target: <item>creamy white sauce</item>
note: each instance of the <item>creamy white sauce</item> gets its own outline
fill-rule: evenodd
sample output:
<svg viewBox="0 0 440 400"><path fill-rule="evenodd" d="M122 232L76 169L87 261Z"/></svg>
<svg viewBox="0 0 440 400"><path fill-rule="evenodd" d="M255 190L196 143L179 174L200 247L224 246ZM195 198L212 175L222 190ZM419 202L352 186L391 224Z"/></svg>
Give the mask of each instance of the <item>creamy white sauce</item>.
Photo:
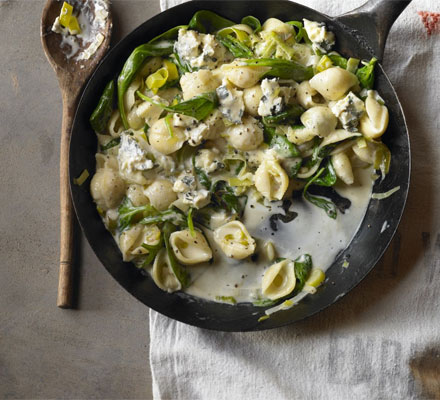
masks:
<svg viewBox="0 0 440 400"><path fill-rule="evenodd" d="M298 213L297 217L289 223L277 222L278 231L274 232L270 229L269 217L275 213L285 213L279 206L282 202L275 202L271 210L261 205L250 198L247 204L243 221L249 232L257 240L257 251L259 255L257 261L253 262L250 258L238 261L226 257L215 242L210 231L205 231L214 254L214 262L210 264L206 263L187 268L191 274L193 282L184 292L199 297L212 300L222 296L233 296L237 302L251 302L261 297L261 282L265 269L274 263L266 259L262 250L265 242L270 239L275 245L276 257L285 257L294 259L306 253L312 256L313 266L324 271L330 267L339 252L347 247L357 230L365 214L370 199L373 183L371 179L372 169L367 169L355 169L355 183L350 186L338 184L334 187L340 195L351 200L351 207L343 214L339 211L336 220L329 218L323 210L304 200L296 200L289 209Z"/></svg>

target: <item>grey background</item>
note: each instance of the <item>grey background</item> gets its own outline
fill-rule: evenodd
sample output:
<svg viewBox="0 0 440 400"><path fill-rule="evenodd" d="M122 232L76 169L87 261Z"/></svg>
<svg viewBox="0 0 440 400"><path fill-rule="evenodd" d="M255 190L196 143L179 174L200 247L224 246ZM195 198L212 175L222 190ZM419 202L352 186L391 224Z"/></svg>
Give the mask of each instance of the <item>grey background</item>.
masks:
<svg viewBox="0 0 440 400"><path fill-rule="evenodd" d="M123 290L104 269L82 236L78 234L80 275L78 310L61 310L56 307L56 293L58 277L59 233L59 143L62 109L61 98L55 75L45 57L40 43L39 26L44 0L0 0L0 245L0 398L151 398L151 377L148 355L148 309ZM155 0L113 0L114 24L114 43L142 22L159 12L159 2Z"/></svg>

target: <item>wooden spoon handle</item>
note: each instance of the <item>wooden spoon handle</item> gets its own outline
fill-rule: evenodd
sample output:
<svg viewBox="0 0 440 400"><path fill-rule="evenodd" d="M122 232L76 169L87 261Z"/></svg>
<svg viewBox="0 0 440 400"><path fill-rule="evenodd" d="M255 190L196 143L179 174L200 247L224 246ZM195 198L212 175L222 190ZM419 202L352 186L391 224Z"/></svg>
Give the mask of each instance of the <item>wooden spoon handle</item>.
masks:
<svg viewBox="0 0 440 400"><path fill-rule="evenodd" d="M69 174L69 149L70 137L77 100L77 96L72 96L68 94L63 95L63 112L61 134L60 163L60 225L61 229L60 234L60 262L57 306L61 308L72 308L73 290L73 224L74 214L70 191Z"/></svg>

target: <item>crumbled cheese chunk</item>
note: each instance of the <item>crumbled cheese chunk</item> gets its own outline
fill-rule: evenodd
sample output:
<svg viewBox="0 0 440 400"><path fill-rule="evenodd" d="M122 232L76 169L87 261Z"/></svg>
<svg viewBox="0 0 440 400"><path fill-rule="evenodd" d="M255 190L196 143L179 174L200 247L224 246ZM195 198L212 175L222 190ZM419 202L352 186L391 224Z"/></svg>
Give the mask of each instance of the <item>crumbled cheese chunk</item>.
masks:
<svg viewBox="0 0 440 400"><path fill-rule="evenodd" d="M351 132L356 132L359 124L359 121L363 114L365 110L364 102L351 92L343 99L333 103L330 103L330 107L334 115L338 117L343 126L343 128Z"/></svg>
<svg viewBox="0 0 440 400"><path fill-rule="evenodd" d="M243 92L234 88L225 80L224 80L221 87L220 85L216 90L217 95L219 100L219 109L223 116L233 123L237 124L241 123L245 108L243 97Z"/></svg>
<svg viewBox="0 0 440 400"><path fill-rule="evenodd" d="M315 51L318 50L321 52L326 53L331 50L335 43L335 36L332 32L327 31L325 24L317 22L304 19L304 28L306 31L309 38L312 42L312 46Z"/></svg>
<svg viewBox="0 0 440 400"><path fill-rule="evenodd" d="M191 67L201 68L205 67L211 69L216 68L218 64L222 63L226 56L226 50L216 39L214 35L208 34L202 34L192 30L180 29L178 35L178 39L175 44L174 50L178 54L182 61L189 63Z"/></svg>
<svg viewBox="0 0 440 400"><path fill-rule="evenodd" d="M205 172L210 173L220 168L224 167L224 164L220 162L219 154L218 150L202 149L198 153L195 159L195 166L198 168L202 168Z"/></svg>
<svg viewBox="0 0 440 400"><path fill-rule="evenodd" d="M184 132L189 144L192 146L200 145L202 141L207 139L209 136L209 126L203 122L200 122L196 119L188 116L177 114L173 114L173 126L180 127L184 128Z"/></svg>
<svg viewBox="0 0 440 400"><path fill-rule="evenodd" d="M260 101L258 108L258 114L261 116L267 116L274 115L279 113L283 110L285 103L284 97L281 95L280 97L281 92L279 84L277 79L269 79L265 78L261 83L261 87L263 95Z"/></svg>
<svg viewBox="0 0 440 400"><path fill-rule="evenodd" d="M195 208L199 209L204 207L210 203L210 195L211 195L209 191L205 189L201 189L196 191L191 191L184 193L183 198L183 203L186 204L190 205Z"/></svg>
<svg viewBox="0 0 440 400"><path fill-rule="evenodd" d="M182 193L190 191L196 189L196 181L194 176L183 173L178 178L175 182L173 186L173 191L177 193Z"/></svg>
<svg viewBox="0 0 440 400"><path fill-rule="evenodd" d="M139 145L135 139L129 134L123 133L121 136L121 141L117 158L118 159L119 169L122 174L126 173L130 174L135 171L143 171L148 170L153 168L153 164L152 160L148 159L145 152Z"/></svg>

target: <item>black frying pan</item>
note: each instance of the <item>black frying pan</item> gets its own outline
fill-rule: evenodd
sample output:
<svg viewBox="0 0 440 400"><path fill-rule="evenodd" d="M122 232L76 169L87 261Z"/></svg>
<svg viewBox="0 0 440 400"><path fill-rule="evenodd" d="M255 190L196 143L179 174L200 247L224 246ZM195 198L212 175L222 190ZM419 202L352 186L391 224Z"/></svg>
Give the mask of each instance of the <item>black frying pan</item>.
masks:
<svg viewBox="0 0 440 400"><path fill-rule="evenodd" d="M289 310L276 313L269 319L258 323L258 317L264 314L264 309L248 304L240 304L233 306L197 299L182 293L168 294L157 288L150 277L142 275L134 265L123 262L120 251L98 215L87 184L80 186L73 184L73 178L79 176L86 167L92 175L95 171L96 137L89 124L89 117L96 105L106 83L117 76L128 56L134 48L168 29L180 24L186 24L197 10L208 9L236 22L246 15L253 15L263 21L270 17L288 20L307 18L311 20L324 21L337 37L337 50L345 56L354 56L369 59L373 54L381 60L387 34L392 24L410 1L382 0L372 0L355 11L337 18L332 18L301 5L282 0L244 1L191 1L163 12L144 23L111 49L90 80L79 103L73 127L70 149L70 176L73 201L80 224L91 246L105 267L120 284L141 302L164 315L182 322L204 328L225 331L248 331L275 328L303 319L329 306L359 283L373 267L385 251L398 226L405 204L408 192L410 171L410 151L408 134L403 113L397 96L381 66L377 66L376 85L390 110L390 124L384 139L392 154L390 173L383 182L375 181L374 192L385 192L399 185L401 189L386 200L371 200L365 218L350 245L339 255L328 270L326 283L312 296L308 296L298 305ZM347 256L351 262L347 270L340 266ZM389 225L388 229L380 233L385 220Z"/></svg>

